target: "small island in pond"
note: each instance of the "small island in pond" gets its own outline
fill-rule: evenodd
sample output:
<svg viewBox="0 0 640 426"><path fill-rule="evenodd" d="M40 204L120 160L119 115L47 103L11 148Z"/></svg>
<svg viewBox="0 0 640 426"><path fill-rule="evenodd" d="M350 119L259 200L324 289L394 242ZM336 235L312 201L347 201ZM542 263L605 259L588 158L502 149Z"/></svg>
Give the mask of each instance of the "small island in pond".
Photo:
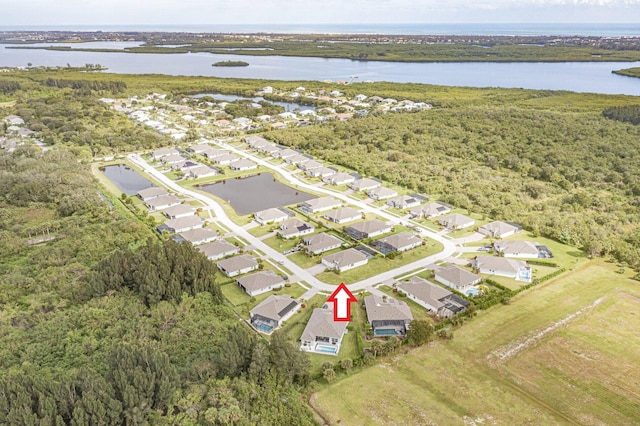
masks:
<svg viewBox="0 0 640 426"><path fill-rule="evenodd" d="M228 60L230 61L222 61L212 64L212 66L221 67L244 67L249 66L249 62L239 61L234 61Z"/></svg>

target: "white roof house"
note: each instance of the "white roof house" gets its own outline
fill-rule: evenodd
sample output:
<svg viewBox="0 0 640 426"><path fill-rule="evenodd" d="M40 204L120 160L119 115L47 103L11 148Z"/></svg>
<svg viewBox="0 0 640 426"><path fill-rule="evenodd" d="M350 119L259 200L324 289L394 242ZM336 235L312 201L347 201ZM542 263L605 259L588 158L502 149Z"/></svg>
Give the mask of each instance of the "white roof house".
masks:
<svg viewBox="0 0 640 426"><path fill-rule="evenodd" d="M421 206L411 208L410 212L413 217L422 217L429 218L441 216L441 215L450 213L452 210L452 206L442 202L431 202Z"/></svg>
<svg viewBox="0 0 640 426"><path fill-rule="evenodd" d="M506 277L511 278L517 281L532 282L532 269L523 261L513 259L504 257L499 257L483 255L478 255L475 259L471 261L472 267L476 268L479 273Z"/></svg>
<svg viewBox="0 0 640 426"><path fill-rule="evenodd" d="M204 244L215 240L219 237L216 232L210 229L206 228L198 228L190 230L180 233L179 235L182 239L189 242L194 245Z"/></svg>
<svg viewBox="0 0 640 426"><path fill-rule="evenodd" d="M381 200L388 199L394 197L398 195L397 191L384 187L376 187L378 188L371 189L367 191L367 195L371 198L375 200Z"/></svg>
<svg viewBox="0 0 640 426"><path fill-rule="evenodd" d="M521 226L513 223L504 222L500 221L494 221L478 227L478 232L489 237L494 238L504 238L512 235L520 231L522 228Z"/></svg>
<svg viewBox="0 0 640 426"><path fill-rule="evenodd" d="M304 202L300 206L300 210L309 213L317 213L333 209L342 205L341 201L330 196L326 196L309 200Z"/></svg>
<svg viewBox="0 0 640 426"><path fill-rule="evenodd" d="M460 214L456 213L444 217L439 220L439 224L443 226L448 229L454 230L461 229L473 226L475 224L475 220L467 216Z"/></svg>
<svg viewBox="0 0 640 426"><path fill-rule="evenodd" d="M175 195L169 194L170 195L165 195L146 200L144 202L147 206L151 212L156 211L163 210L170 207L180 204L181 200Z"/></svg>
<svg viewBox="0 0 640 426"><path fill-rule="evenodd" d="M332 304L327 304L325 308L315 308L301 336L301 350L316 353L334 355L338 355L343 337L347 330L348 322L344 321L338 322L333 320L333 309Z"/></svg>
<svg viewBox="0 0 640 426"><path fill-rule="evenodd" d="M165 189L157 187L150 187L137 192L137 196L144 201L146 201L163 196L170 195Z"/></svg>
<svg viewBox="0 0 640 426"><path fill-rule="evenodd" d="M198 228L202 228L204 224L204 220L197 216L188 216L174 219L167 220L163 226L169 230L176 233L187 231Z"/></svg>
<svg viewBox="0 0 640 426"><path fill-rule="evenodd" d="M536 258L540 257L540 251L536 243L528 241L497 241L493 244L495 252L502 253L504 257L521 258Z"/></svg>
<svg viewBox="0 0 640 426"><path fill-rule="evenodd" d="M216 260L221 259L225 257L238 254L241 250L236 246L224 240L217 241L211 242L198 247L198 250L202 252L210 260Z"/></svg>
<svg viewBox="0 0 640 426"><path fill-rule="evenodd" d="M313 233L315 229L314 226L300 219L296 218L292 218L282 222L280 226L280 230L278 230L278 234L287 239Z"/></svg>
<svg viewBox="0 0 640 426"><path fill-rule="evenodd" d="M362 213L359 211L350 207L342 207L335 210L328 211L323 217L328 220L335 223L341 224L357 220L362 219Z"/></svg>
<svg viewBox="0 0 640 426"><path fill-rule="evenodd" d="M411 232L402 232L397 234L396 234L376 240L373 244L377 249L384 253L401 252L415 248L423 244L423 240Z"/></svg>
<svg viewBox="0 0 640 426"><path fill-rule="evenodd" d="M345 231L348 235L357 240L378 236L392 231L392 226L377 219L373 220L367 221L352 225L346 228Z"/></svg>
<svg viewBox="0 0 640 426"><path fill-rule="evenodd" d="M374 179L367 178L363 178L355 181L349 184L350 188L355 191L366 191L380 187L383 184L379 181Z"/></svg>
<svg viewBox="0 0 640 426"><path fill-rule="evenodd" d="M332 175L323 178L323 182L333 185L338 185L349 184L355 182L355 177L347 173L339 172Z"/></svg>
<svg viewBox="0 0 640 426"><path fill-rule="evenodd" d="M242 159L233 162L230 164L230 168L235 171L244 171L258 168L257 164L247 159Z"/></svg>
<svg viewBox="0 0 640 426"><path fill-rule="evenodd" d="M330 269L334 269L340 272L342 272L364 265L368 263L369 257L354 248L351 248L346 250L323 257L321 263Z"/></svg>
<svg viewBox="0 0 640 426"><path fill-rule="evenodd" d="M303 242L304 248L307 253L316 254L316 255L333 249L338 248L342 245L343 241L335 236L325 233L318 234L307 236L303 238Z"/></svg>
<svg viewBox="0 0 640 426"><path fill-rule="evenodd" d="M197 209L193 206L189 204L179 204L174 206L164 209L162 213L168 218L173 219L195 215Z"/></svg>
<svg viewBox="0 0 640 426"><path fill-rule="evenodd" d="M281 222L289 218L289 215L283 211L277 208L272 208L260 211L254 213L254 220L259 223L262 224L274 223Z"/></svg>
<svg viewBox="0 0 640 426"><path fill-rule="evenodd" d="M465 270L455 265L447 265L449 266L439 268L435 270L435 279L439 282L460 291L464 291L470 287L481 282L481 278L480 276Z"/></svg>
<svg viewBox="0 0 640 426"><path fill-rule="evenodd" d="M253 297L266 292L283 287L285 284L285 280L274 272L270 270L266 270L242 277L237 280L237 284L248 294Z"/></svg>
<svg viewBox="0 0 640 426"><path fill-rule="evenodd" d="M249 255L241 255L221 260L217 264L218 269L224 274L229 277L233 277L242 274L258 269L259 264L253 256Z"/></svg>
<svg viewBox="0 0 640 426"><path fill-rule="evenodd" d="M392 207L399 209L405 209L415 207L419 205L421 201L416 197L409 195L402 195L388 200L386 204Z"/></svg>

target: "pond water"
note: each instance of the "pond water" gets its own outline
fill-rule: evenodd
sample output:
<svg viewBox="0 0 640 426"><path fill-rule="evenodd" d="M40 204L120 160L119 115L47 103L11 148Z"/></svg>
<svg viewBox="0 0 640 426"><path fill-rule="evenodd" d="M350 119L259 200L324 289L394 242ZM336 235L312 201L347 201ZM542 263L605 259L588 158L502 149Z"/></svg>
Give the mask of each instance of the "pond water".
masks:
<svg viewBox="0 0 640 426"><path fill-rule="evenodd" d="M229 179L211 184L203 185L199 188L229 202L238 215L245 215L270 208L281 207L302 202L310 199L315 198L313 195L300 191L285 185L277 181L271 173L262 173L248 177Z"/></svg>
<svg viewBox="0 0 640 426"><path fill-rule="evenodd" d="M150 181L143 177L136 171L129 167L123 164L107 166L102 169L103 173L123 192L128 195L133 195L141 190L155 186Z"/></svg>
<svg viewBox="0 0 640 426"><path fill-rule="evenodd" d="M238 100L250 100L254 102L266 101L274 105L282 106L287 111L294 111L297 107L301 110L309 109L310 110L314 110L317 108L313 105L303 105L298 103L292 102L284 102L278 101L268 100L262 97L256 97L248 98L235 95L228 95L217 93L205 93L201 94L193 95L194 98L199 98L207 96L211 97L219 101L223 101L232 102Z"/></svg>

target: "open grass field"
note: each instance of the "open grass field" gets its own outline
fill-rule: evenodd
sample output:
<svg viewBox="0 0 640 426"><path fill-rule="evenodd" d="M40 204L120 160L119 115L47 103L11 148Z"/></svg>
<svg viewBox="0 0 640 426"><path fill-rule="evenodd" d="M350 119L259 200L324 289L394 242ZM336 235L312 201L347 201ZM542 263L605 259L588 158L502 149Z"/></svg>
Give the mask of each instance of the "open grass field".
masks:
<svg viewBox="0 0 640 426"><path fill-rule="evenodd" d="M615 272L615 265L599 260L584 263L571 272L512 298L511 305L500 305L480 314L455 332L453 341L437 341L429 346L416 349L401 357L390 359L325 387L312 398L313 403L331 422L346 425L378 424L393 425L438 424L448 425L461 424L586 424L638 424L640 419L640 370L637 366L640 350L640 284Z"/></svg>

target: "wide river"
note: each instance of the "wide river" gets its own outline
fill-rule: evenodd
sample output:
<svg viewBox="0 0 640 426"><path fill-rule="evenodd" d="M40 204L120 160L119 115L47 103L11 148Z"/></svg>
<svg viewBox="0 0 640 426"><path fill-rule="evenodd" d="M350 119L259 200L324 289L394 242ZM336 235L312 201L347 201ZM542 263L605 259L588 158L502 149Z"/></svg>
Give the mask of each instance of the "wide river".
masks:
<svg viewBox="0 0 640 426"><path fill-rule="evenodd" d="M640 79L614 75L611 70L640 66L640 62L496 63L398 63L298 57L268 56L241 56L229 54L192 53L182 54L135 54L115 52L94 52L6 49L7 45L0 44L0 67L26 66L30 63L34 66L82 66L87 63L105 65L112 73L155 74L282 80L343 80L347 81L355 75L354 82L383 81L406 83L421 83L451 86L521 88L616 94L640 96ZM249 67L212 67L213 63L227 60L242 60L250 63ZM119 43L91 43L90 47L121 48L132 46L138 43Z"/></svg>

